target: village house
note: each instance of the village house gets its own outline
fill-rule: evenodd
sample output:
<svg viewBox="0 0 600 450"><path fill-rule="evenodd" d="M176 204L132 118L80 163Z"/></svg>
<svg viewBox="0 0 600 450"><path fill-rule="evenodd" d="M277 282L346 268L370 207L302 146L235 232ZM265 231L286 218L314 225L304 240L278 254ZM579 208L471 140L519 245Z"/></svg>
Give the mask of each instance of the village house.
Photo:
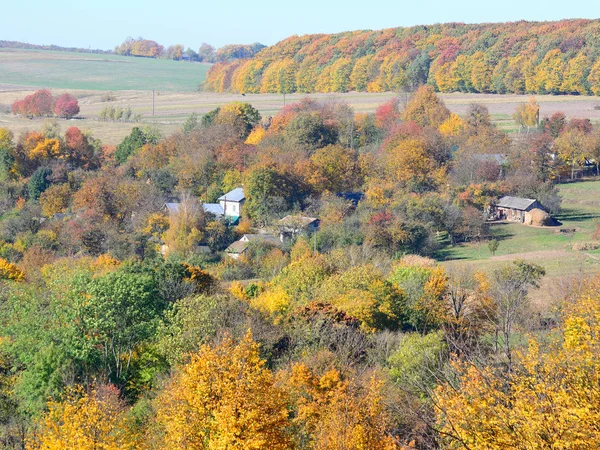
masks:
<svg viewBox="0 0 600 450"><path fill-rule="evenodd" d="M220 218L224 216L226 218L232 223L234 223L238 221L241 215L241 209L245 201L245 197L243 188L236 188L218 198L219 203L207 203L203 204L204 211L211 213Z"/></svg>
<svg viewBox="0 0 600 450"><path fill-rule="evenodd" d="M529 225L537 225L541 226L546 224L550 219L548 213L544 211L542 206L537 200L510 196L505 196L500 198L497 204L493 206L490 212L490 219L495 220L503 220L523 223Z"/></svg>
<svg viewBox="0 0 600 450"><path fill-rule="evenodd" d="M283 242L294 238L302 233L310 234L317 231L320 223L319 219L301 215L289 215L279 220L278 225L280 236L280 240Z"/></svg>
<svg viewBox="0 0 600 450"><path fill-rule="evenodd" d="M225 251L227 255L235 259L239 258L247 249L251 242L260 242L268 244L275 246L281 246L281 241L275 235L271 234L244 234L240 239L229 246Z"/></svg>

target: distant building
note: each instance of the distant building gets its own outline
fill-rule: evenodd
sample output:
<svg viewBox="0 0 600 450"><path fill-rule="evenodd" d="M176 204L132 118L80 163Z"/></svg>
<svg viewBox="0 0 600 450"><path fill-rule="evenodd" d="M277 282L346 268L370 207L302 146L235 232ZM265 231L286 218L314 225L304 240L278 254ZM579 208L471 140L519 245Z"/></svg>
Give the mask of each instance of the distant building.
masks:
<svg viewBox="0 0 600 450"><path fill-rule="evenodd" d="M278 221L278 226L280 234L280 241L288 240L302 233L313 233L318 229L320 222L318 218L316 218L300 215L289 215Z"/></svg>
<svg viewBox="0 0 600 450"><path fill-rule="evenodd" d="M537 209L544 210L537 200L517 197L503 196L494 207L492 213L492 218L498 220L504 220L524 223L532 210Z"/></svg>
<svg viewBox="0 0 600 450"><path fill-rule="evenodd" d="M239 258L247 249L251 242L260 242L273 245L274 246L281 246L281 241L275 235L269 234L245 234L237 241L231 244L225 251L227 255L235 259Z"/></svg>
<svg viewBox="0 0 600 450"><path fill-rule="evenodd" d="M233 220L237 220L241 215L241 209L245 201L245 197L244 193L243 188L236 188L231 191L225 194L218 199L223 211L223 215Z"/></svg>

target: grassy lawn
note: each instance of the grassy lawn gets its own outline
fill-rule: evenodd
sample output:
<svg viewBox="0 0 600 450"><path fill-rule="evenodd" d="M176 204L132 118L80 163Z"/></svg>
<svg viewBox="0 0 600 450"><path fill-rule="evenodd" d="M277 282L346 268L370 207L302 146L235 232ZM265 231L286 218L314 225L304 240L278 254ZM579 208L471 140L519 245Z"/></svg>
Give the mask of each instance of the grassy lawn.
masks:
<svg viewBox="0 0 600 450"><path fill-rule="evenodd" d="M167 60L81 53L33 50L0 49L0 83L24 86L64 89L99 90L111 91L134 90L193 91L202 83L210 66L206 64Z"/></svg>
<svg viewBox="0 0 600 450"><path fill-rule="evenodd" d="M563 199L561 214L555 217L562 225L555 227L536 228L514 223L491 224L491 235L499 241L499 246L495 255L491 255L486 242L465 244L446 248L442 254L443 264L450 266L460 264L468 264L478 270L489 271L517 259L522 259L542 265L547 271L546 279L537 295L543 297L550 297L557 280L570 278L579 274L600 273L600 250L578 251L573 249L573 243L594 242L593 234L600 219L600 181L585 181L560 185L560 193ZM559 233L560 229L576 229L574 233Z"/></svg>

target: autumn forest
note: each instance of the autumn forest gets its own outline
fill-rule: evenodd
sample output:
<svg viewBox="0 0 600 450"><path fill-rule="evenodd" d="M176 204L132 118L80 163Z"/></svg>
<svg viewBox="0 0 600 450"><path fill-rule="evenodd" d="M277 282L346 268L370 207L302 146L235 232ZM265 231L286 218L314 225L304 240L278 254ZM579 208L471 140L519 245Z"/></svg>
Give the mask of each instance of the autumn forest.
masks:
<svg viewBox="0 0 600 450"><path fill-rule="evenodd" d="M467 25L455 24L291 37L272 46L232 45L198 52L211 67L203 86L212 106L208 112L191 112L172 134L161 132L160 119L123 106L137 93L101 92L102 114L92 119L86 116L93 95L79 90L9 87L12 101L0 118L0 202L0 448L15 450L222 450L597 449L600 436L600 126L590 114L544 113L538 94L600 95L600 20L567 20L559 22ZM524 94L509 116L516 129L503 131L485 103L473 101L459 115L440 92ZM183 59L183 46L167 47L142 38L127 40L114 51L123 57ZM390 100L358 113L344 98L310 97L310 92L391 91ZM252 103L261 94L307 93L268 114ZM126 137L110 143L85 127L86 119L101 127L118 123L127 129ZM27 124L26 131L11 129L12 120Z"/></svg>

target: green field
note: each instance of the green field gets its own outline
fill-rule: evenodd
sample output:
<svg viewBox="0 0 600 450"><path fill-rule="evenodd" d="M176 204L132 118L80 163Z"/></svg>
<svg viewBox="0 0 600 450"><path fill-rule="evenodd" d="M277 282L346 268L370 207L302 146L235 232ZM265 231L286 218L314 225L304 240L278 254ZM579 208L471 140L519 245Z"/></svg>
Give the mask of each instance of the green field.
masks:
<svg viewBox="0 0 600 450"><path fill-rule="evenodd" d="M66 89L112 91L133 90L146 90L176 91L180 92L193 91L204 81L209 65L200 63L109 55L35 50L17 50L0 48L0 84Z"/></svg>
<svg viewBox="0 0 600 450"><path fill-rule="evenodd" d="M574 244L595 242L593 234L600 219L600 181L586 181L560 185L560 193L563 200L561 213L555 217L560 222L560 226L537 228L514 223L502 223L492 224L490 229L492 236L500 242L496 255L492 256L486 242L465 244L446 248L440 255L446 265L468 264L479 270L488 271L517 259L522 259L542 265L547 270L547 276L543 284L543 289L536 294L542 300L551 297L558 281L565 281L581 274L600 273L600 250L574 250ZM577 230L573 233L561 233L560 229Z"/></svg>

